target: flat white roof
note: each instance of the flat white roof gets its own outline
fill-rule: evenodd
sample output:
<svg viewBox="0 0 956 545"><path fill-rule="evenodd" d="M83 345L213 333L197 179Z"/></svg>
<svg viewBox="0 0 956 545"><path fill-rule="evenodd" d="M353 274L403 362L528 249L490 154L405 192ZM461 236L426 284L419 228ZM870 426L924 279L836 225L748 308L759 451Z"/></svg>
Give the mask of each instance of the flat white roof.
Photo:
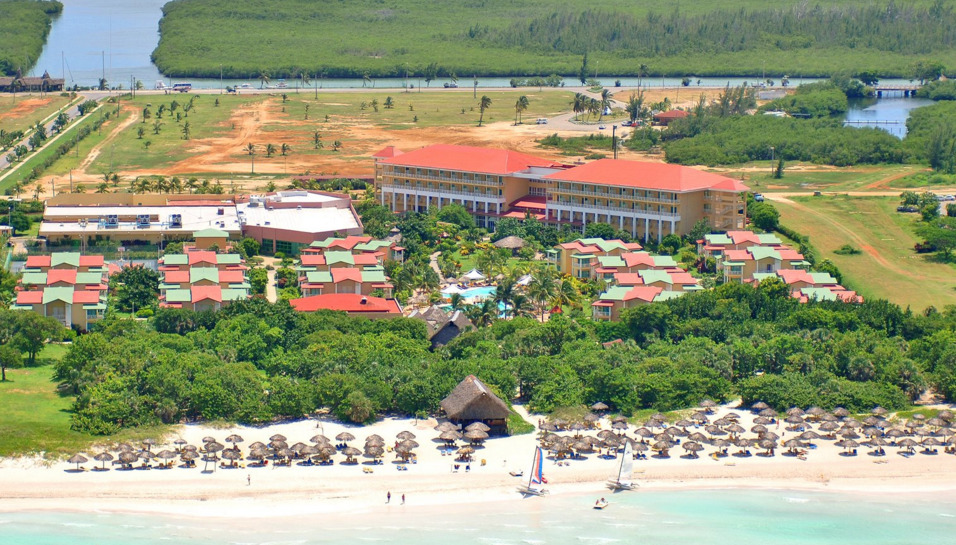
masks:
<svg viewBox="0 0 956 545"><path fill-rule="evenodd" d="M340 200L343 198L305 191L287 190L285 191L279 191L274 195L260 196L268 201L274 200L278 202L305 203L325 203Z"/></svg>
<svg viewBox="0 0 956 545"><path fill-rule="evenodd" d="M246 226L272 227L278 229L314 233L342 231L358 228L358 223L350 208L310 208L304 207L300 209L290 208L277 208L270 210L262 206L251 206L247 203L241 203L236 207ZM338 200L333 198L322 196L330 200Z"/></svg>
<svg viewBox="0 0 956 545"><path fill-rule="evenodd" d="M214 206L113 206L101 207L79 206L63 206L47 207L44 213L44 220L40 228L40 235L77 233L104 234L118 230L122 231L131 230L147 232L162 232L189 233L212 227L230 232L240 232L241 228L235 206L231 205L216 205ZM100 227L99 219L108 215L127 216L137 214L156 216L159 221L152 222L148 228L137 228L135 222L122 220L117 228ZM170 215L180 214L183 226L174 228L169 226ZM73 220L59 222L64 218L84 218L88 220L85 227ZM223 212L222 216L218 214L220 208Z"/></svg>

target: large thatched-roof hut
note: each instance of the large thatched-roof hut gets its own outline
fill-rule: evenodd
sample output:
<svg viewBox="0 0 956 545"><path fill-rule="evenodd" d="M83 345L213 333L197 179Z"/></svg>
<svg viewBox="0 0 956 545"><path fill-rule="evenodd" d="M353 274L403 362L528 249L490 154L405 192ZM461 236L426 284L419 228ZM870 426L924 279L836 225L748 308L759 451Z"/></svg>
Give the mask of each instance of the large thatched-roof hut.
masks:
<svg viewBox="0 0 956 545"><path fill-rule="evenodd" d="M482 422L491 428L489 434L505 433L507 419L510 412L509 406L492 392L483 382L472 374L462 380L446 398L441 401L441 406L449 420L466 425L475 422Z"/></svg>

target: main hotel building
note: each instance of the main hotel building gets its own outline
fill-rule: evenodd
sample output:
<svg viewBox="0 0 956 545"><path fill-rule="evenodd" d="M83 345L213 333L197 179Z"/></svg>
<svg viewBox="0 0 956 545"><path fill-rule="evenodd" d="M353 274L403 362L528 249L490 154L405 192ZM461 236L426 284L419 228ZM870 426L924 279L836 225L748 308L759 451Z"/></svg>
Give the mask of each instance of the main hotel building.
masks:
<svg viewBox="0 0 956 545"><path fill-rule="evenodd" d="M454 203L461 204L475 216L478 225L492 230L501 217L523 218L528 214L549 225L569 224L584 229L588 223L603 222L630 233L636 238L658 240L671 233L685 235L700 219L706 219L713 230L720 231L744 228L747 187L734 179L679 165L608 159L601 159L583 165L569 166L509 150L449 145L433 145L405 153L391 146L374 155L376 182L382 204L394 212L425 211Z"/></svg>

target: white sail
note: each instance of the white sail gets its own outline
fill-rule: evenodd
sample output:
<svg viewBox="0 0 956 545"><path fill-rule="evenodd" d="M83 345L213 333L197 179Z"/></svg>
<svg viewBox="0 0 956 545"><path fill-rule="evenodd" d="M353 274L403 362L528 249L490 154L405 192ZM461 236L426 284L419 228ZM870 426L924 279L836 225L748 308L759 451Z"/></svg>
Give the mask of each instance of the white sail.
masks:
<svg viewBox="0 0 956 545"><path fill-rule="evenodd" d="M622 461L617 479L619 483L630 483L633 470L633 456L632 452L633 448L631 443L628 439L625 444Z"/></svg>

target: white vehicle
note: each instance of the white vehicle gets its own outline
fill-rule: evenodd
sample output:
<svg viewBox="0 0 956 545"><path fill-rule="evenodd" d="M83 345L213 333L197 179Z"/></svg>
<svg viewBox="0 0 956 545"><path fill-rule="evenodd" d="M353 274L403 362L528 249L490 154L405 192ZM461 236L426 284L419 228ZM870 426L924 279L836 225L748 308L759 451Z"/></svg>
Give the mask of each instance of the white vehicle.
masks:
<svg viewBox="0 0 956 545"><path fill-rule="evenodd" d="M539 118L536 120L536 124L541 125L548 124L548 122L547 118Z"/></svg>
<svg viewBox="0 0 956 545"><path fill-rule="evenodd" d="M242 83L241 85L237 86L237 88L242 89L249 89L253 87L248 83Z"/></svg>
<svg viewBox="0 0 956 545"><path fill-rule="evenodd" d="M163 80L157 80L154 87L157 90L165 90L169 88L166 85Z"/></svg>

